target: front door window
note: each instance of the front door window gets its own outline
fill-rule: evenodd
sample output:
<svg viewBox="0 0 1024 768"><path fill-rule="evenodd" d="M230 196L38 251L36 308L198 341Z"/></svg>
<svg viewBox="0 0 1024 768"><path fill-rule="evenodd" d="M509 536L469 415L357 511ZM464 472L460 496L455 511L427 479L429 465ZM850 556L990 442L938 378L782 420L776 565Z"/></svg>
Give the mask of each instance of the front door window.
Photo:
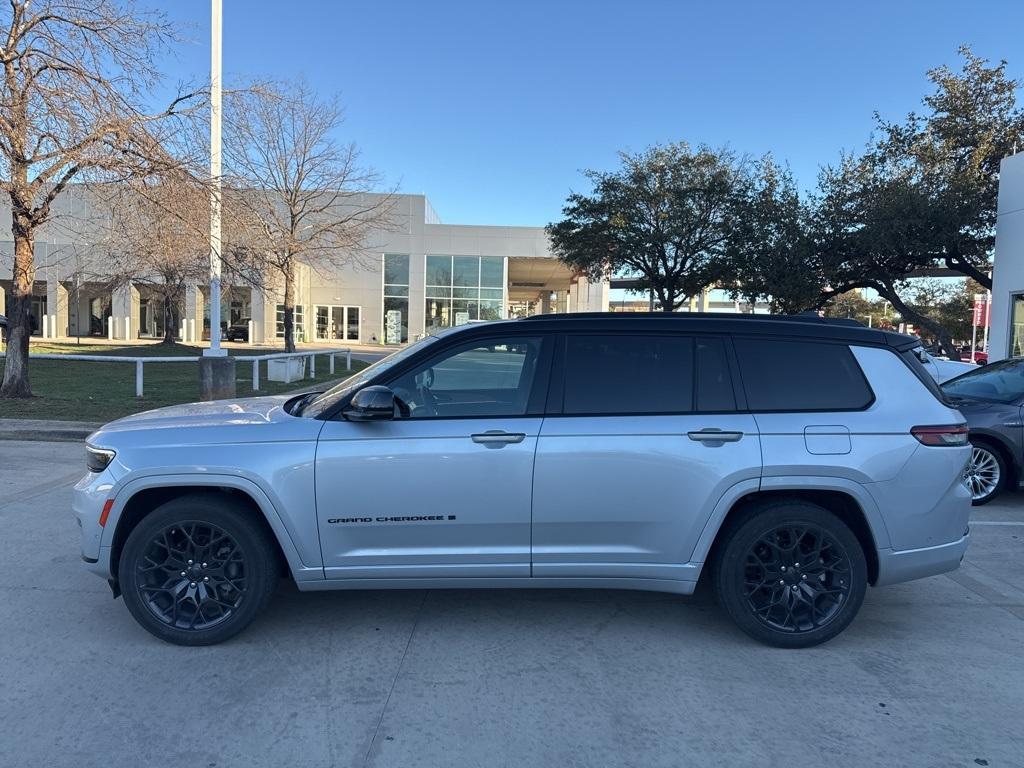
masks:
<svg viewBox="0 0 1024 768"><path fill-rule="evenodd" d="M537 337L518 337L474 342L447 351L391 382L392 390L411 407L411 418L461 418L522 416L527 414L541 348L541 339Z"/></svg>

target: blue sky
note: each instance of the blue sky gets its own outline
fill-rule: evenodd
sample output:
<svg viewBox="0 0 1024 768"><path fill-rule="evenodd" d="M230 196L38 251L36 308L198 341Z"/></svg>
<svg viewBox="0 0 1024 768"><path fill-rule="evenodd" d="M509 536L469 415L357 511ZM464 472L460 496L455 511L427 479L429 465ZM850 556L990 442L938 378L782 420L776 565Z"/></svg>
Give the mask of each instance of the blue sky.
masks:
<svg viewBox="0 0 1024 768"><path fill-rule="evenodd" d="M968 42L983 57L1009 60L1011 75L1024 76L1024 2L859 0L852 2L634 0L630 2L395 0L376 2L341 0L224 0L224 65L226 78L305 76L319 92L340 94L348 116L338 138L357 142L366 160L404 193L426 193L445 223L541 225L557 218L568 191L587 189L580 168L613 169L618 149L639 150L652 143L686 139L757 155L768 152L789 163L802 187L813 185L819 165L835 160L841 149L857 149L869 137L874 109L894 119L917 107L928 89L924 72L942 63L958 66L957 45ZM165 65L169 80L204 78L208 70L209 5L205 0L175 1L169 14L189 39Z"/></svg>

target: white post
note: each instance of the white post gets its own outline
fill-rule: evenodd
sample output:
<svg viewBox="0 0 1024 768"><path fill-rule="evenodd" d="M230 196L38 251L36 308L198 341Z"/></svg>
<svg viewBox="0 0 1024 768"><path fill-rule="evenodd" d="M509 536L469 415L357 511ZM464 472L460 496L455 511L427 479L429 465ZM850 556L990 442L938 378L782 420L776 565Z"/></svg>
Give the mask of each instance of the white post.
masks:
<svg viewBox="0 0 1024 768"><path fill-rule="evenodd" d="M108 340L112 341L114 337L114 329L115 319L113 315L108 318L107 327L107 334Z"/></svg>
<svg viewBox="0 0 1024 768"><path fill-rule="evenodd" d="M333 375L335 371L335 353L331 352L328 356L329 362L329 373Z"/></svg>
<svg viewBox="0 0 1024 768"><path fill-rule="evenodd" d="M126 316L124 319L125 337L126 341L131 339L131 323L130 316Z"/></svg>
<svg viewBox="0 0 1024 768"><path fill-rule="evenodd" d="M309 375L311 379L315 379L316 375L315 357L315 353L311 353L309 356L310 365L309 368L310 370Z"/></svg>
<svg viewBox="0 0 1024 768"><path fill-rule="evenodd" d="M221 337L220 318L221 312L221 121L222 87L221 77L222 63L222 0L211 0L211 65L210 166L211 186L210 203L210 347L204 351L204 355L216 357L226 356L226 351L220 347Z"/></svg>
<svg viewBox="0 0 1024 768"><path fill-rule="evenodd" d="M49 315L43 313L42 318L42 325L41 330L42 334L42 338L48 338Z"/></svg>
<svg viewBox="0 0 1024 768"><path fill-rule="evenodd" d="M188 321L190 325L189 334L189 340L193 343L197 341L196 330L195 326L197 321L193 318Z"/></svg>
<svg viewBox="0 0 1024 768"><path fill-rule="evenodd" d="M179 329L179 336L183 343L187 341L186 333L186 329L187 321L183 321Z"/></svg>
<svg viewBox="0 0 1024 768"><path fill-rule="evenodd" d="M252 387L253 391L258 391L260 386L259 375L260 377L259 368L259 359L254 359L252 363Z"/></svg>
<svg viewBox="0 0 1024 768"><path fill-rule="evenodd" d="M352 367L352 363L351 350L346 350L346 370L351 372Z"/></svg>
<svg viewBox="0 0 1024 768"><path fill-rule="evenodd" d="M136 398L143 398L143 361L139 358L136 362Z"/></svg>
<svg viewBox="0 0 1024 768"><path fill-rule="evenodd" d="M254 324L252 320L248 320L248 327L247 342L250 346L254 344Z"/></svg>

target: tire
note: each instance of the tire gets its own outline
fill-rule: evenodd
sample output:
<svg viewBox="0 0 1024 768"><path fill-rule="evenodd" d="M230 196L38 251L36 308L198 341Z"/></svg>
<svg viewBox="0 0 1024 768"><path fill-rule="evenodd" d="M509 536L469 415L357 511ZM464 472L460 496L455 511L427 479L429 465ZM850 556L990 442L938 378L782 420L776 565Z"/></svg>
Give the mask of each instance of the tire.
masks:
<svg viewBox="0 0 1024 768"><path fill-rule="evenodd" d="M119 560L119 582L125 603L134 618L153 635L172 644L191 646L221 643L245 629L268 604L281 577L275 544L261 522L253 520L253 512L222 493L206 493L180 497L165 503L142 519L127 539Z"/></svg>
<svg viewBox="0 0 1024 768"><path fill-rule="evenodd" d="M768 645L785 648L804 648L824 643L842 632L852 621L862 605L868 581L866 560L859 541L846 524L823 507L807 502L793 500L771 502L751 507L724 530L725 539L714 564L714 581L720 603L740 629L753 638Z"/></svg>
<svg viewBox="0 0 1024 768"><path fill-rule="evenodd" d="M971 459L965 471L965 478L972 497L972 505L977 506L986 504L1001 494L1006 485L1008 474L1007 464L1000 451L987 442L971 440L972 454Z"/></svg>

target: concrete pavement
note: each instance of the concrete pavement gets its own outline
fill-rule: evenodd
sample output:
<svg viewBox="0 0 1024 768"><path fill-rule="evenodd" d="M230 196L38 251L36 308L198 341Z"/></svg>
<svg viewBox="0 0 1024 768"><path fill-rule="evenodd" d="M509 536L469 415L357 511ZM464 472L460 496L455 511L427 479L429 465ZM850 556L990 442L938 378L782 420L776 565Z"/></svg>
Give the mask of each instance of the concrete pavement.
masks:
<svg viewBox="0 0 1024 768"><path fill-rule="evenodd" d="M0 766L287 766L294 768L329 766L822 766L1019 766L1024 764L1024 658L1024 497L976 509L965 567L953 574L869 592L862 614L842 636L822 647L797 653L761 647L739 633L709 599L618 591L521 590L301 593L284 584L267 613L237 639L219 647L188 649L162 644L139 628L104 583L81 568L69 488L84 466L80 444L0 442Z"/></svg>

